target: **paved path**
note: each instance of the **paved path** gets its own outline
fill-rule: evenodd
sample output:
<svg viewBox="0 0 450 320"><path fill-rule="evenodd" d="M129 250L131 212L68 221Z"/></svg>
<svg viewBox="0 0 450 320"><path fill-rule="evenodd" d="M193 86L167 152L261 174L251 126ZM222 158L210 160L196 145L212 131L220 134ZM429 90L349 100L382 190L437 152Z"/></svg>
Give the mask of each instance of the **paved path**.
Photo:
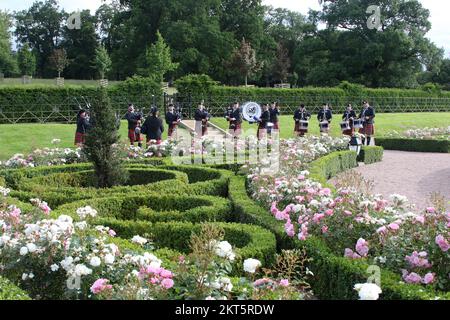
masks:
<svg viewBox="0 0 450 320"><path fill-rule="evenodd" d="M416 204L418 209L422 209L425 204L429 204L430 194L434 192L438 192L444 196L450 202L450 154L421 153L393 151L385 151L383 161L372 165L362 166L356 169L367 178L375 181L375 193L383 194L386 197L395 193L407 196L411 203Z"/></svg>
<svg viewBox="0 0 450 320"><path fill-rule="evenodd" d="M214 139L215 138L221 138L225 137L228 133L210 123L208 123L208 127L207 136ZM192 131L195 131L195 120L183 120L182 123L184 125Z"/></svg>

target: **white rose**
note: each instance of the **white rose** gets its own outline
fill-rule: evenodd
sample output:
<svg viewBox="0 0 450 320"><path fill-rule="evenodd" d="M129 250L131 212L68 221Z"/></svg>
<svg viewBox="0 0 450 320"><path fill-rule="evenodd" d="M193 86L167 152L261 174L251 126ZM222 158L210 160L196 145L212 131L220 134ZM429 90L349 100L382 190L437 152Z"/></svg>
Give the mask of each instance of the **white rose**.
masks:
<svg viewBox="0 0 450 320"><path fill-rule="evenodd" d="M370 283L366 283L364 284L356 284L354 288L358 293L361 301L362 300L378 300L379 298L379 294L383 293L381 289L378 285Z"/></svg>
<svg viewBox="0 0 450 320"><path fill-rule="evenodd" d="M37 250L37 246L36 245L32 243L28 243L26 246L29 252L32 253L36 251Z"/></svg>
<svg viewBox="0 0 450 320"><path fill-rule="evenodd" d="M115 257L111 254L106 254L104 258L106 264L113 264L115 260Z"/></svg>
<svg viewBox="0 0 450 320"><path fill-rule="evenodd" d="M101 259L95 256L91 258L90 261L90 265L94 267L97 267L101 265Z"/></svg>
<svg viewBox="0 0 450 320"><path fill-rule="evenodd" d="M142 245L146 244L148 241L147 239L142 237L138 235L134 236L131 240L132 242L137 244Z"/></svg>
<svg viewBox="0 0 450 320"><path fill-rule="evenodd" d="M20 251L20 255L25 256L27 253L28 255L28 248L26 247L21 247Z"/></svg>
<svg viewBox="0 0 450 320"><path fill-rule="evenodd" d="M77 276L81 276L88 275L92 273L92 270L88 268L83 264L79 264L75 266L75 275Z"/></svg>
<svg viewBox="0 0 450 320"><path fill-rule="evenodd" d="M56 264L54 264L50 266L51 271L54 272L58 271L59 270L59 266Z"/></svg>
<svg viewBox="0 0 450 320"><path fill-rule="evenodd" d="M258 268L262 265L260 261L256 259L246 259L244 262L244 271L248 272L249 273L255 273Z"/></svg>
<svg viewBox="0 0 450 320"><path fill-rule="evenodd" d="M233 258L234 260L234 255L232 251L232 247L230 243L226 241L224 241L217 243L215 246L215 252L219 257L226 258Z"/></svg>

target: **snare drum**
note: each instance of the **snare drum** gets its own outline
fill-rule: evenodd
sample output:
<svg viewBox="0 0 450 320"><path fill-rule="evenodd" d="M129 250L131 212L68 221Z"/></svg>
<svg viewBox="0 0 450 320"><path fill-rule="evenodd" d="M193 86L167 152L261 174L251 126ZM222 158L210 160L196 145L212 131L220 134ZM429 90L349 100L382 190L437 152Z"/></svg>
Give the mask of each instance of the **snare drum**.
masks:
<svg viewBox="0 0 450 320"><path fill-rule="evenodd" d="M353 122L353 127L356 129L362 129L363 127L363 120L357 119L356 121L356 118Z"/></svg>
<svg viewBox="0 0 450 320"><path fill-rule="evenodd" d="M274 123L268 122L267 124L267 128L273 128L274 127Z"/></svg>
<svg viewBox="0 0 450 320"><path fill-rule="evenodd" d="M300 120L299 123L299 128L302 130L308 130L309 125L309 121Z"/></svg>
<svg viewBox="0 0 450 320"><path fill-rule="evenodd" d="M320 131L323 132L327 132L329 128L329 123L326 121L319 123Z"/></svg>
<svg viewBox="0 0 450 320"><path fill-rule="evenodd" d="M349 121L344 121L346 122L342 122L341 125L340 123L341 129L343 132L350 130L351 130L350 124Z"/></svg>

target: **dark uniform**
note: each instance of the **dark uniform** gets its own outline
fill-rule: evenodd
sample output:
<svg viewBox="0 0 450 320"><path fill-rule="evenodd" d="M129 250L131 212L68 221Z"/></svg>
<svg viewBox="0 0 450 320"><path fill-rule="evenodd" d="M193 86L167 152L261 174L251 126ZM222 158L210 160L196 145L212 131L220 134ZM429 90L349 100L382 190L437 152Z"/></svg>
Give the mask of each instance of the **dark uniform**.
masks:
<svg viewBox="0 0 450 320"><path fill-rule="evenodd" d="M133 146L135 142L141 143L142 139L140 134L136 132L136 128L139 126L139 123L142 119L142 114L140 113L134 112L130 112L128 111L125 117L125 118L128 122L128 135L130 142Z"/></svg>
<svg viewBox="0 0 450 320"><path fill-rule="evenodd" d="M260 119L259 120L258 130L257 135L258 139L260 139L264 136L261 134L265 131L262 130L267 130L267 125L269 121L270 123L270 112L268 111L264 111L262 114Z"/></svg>
<svg viewBox="0 0 450 320"><path fill-rule="evenodd" d="M343 133L344 135L353 136L354 130L354 125L353 120L357 118L356 112L353 110L350 111L346 110L343 115L342 119L344 120L342 121L348 121L349 123L350 129L348 130L343 131Z"/></svg>
<svg viewBox="0 0 450 320"><path fill-rule="evenodd" d="M84 144L85 142L85 138L87 131L92 127L87 119L80 116L78 116L77 120L77 124L75 138L75 145Z"/></svg>
<svg viewBox="0 0 450 320"><path fill-rule="evenodd" d="M359 130L359 134L360 133L366 136L367 136L367 144L370 145L371 139L371 135L372 137L375 133L374 123L376 122L374 121L375 115L375 111L373 107L369 106L363 110L360 115L360 117L363 121L363 128Z"/></svg>
<svg viewBox="0 0 450 320"><path fill-rule="evenodd" d="M275 130L279 130L279 118L280 112L278 108L273 108L275 109L270 108L272 109L269 109L270 117L270 122L274 124L273 129Z"/></svg>
<svg viewBox="0 0 450 320"><path fill-rule="evenodd" d="M195 130L197 134L203 136L207 134L207 128L209 117L209 113L205 110L203 110L197 109L194 115L194 118L196 122L196 126Z"/></svg>
<svg viewBox="0 0 450 320"><path fill-rule="evenodd" d="M240 110L238 107L237 109L232 111L230 115L230 122L229 128L230 132L232 129L234 134L239 134L241 130L242 123L242 119ZM233 119L235 120L231 120L231 119Z"/></svg>
<svg viewBox="0 0 450 320"><path fill-rule="evenodd" d="M317 119L318 119L319 123L320 123L327 121L330 125L333 117L331 110L325 110L323 109L319 111ZM321 128L321 132L325 132L329 130L331 126L327 126L329 127L325 130Z"/></svg>
<svg viewBox="0 0 450 320"><path fill-rule="evenodd" d="M165 120L166 120L166 124L168 125L168 137L172 137L173 134L175 130L178 125L178 123L181 118L179 114L177 113L167 112Z"/></svg>
<svg viewBox="0 0 450 320"><path fill-rule="evenodd" d="M151 140L156 140L158 145L161 144L162 140L162 134L164 131L164 126L162 121L159 117L153 116L149 116L145 121L143 127L146 134L147 141L147 145Z"/></svg>
<svg viewBox="0 0 450 320"><path fill-rule="evenodd" d="M308 131L308 129L302 129L300 126L300 121L310 121L308 120L312 117L311 113L301 109L297 109L294 114L295 126L294 131L296 134L297 132L299 136L304 136Z"/></svg>

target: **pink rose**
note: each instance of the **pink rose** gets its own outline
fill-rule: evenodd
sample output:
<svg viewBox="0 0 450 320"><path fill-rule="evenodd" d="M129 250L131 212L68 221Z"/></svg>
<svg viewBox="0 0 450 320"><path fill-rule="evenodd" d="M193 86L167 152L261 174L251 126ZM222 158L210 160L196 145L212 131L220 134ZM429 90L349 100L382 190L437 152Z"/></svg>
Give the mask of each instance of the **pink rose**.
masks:
<svg viewBox="0 0 450 320"><path fill-rule="evenodd" d="M369 251L368 245L367 241L361 238L360 238L357 243L356 246L356 250L360 256L361 255L362 257L366 257Z"/></svg>
<svg viewBox="0 0 450 320"><path fill-rule="evenodd" d="M387 232L387 228L384 226L380 227L378 230L377 228L377 233L381 234L385 234Z"/></svg>
<svg viewBox="0 0 450 320"><path fill-rule="evenodd" d="M415 221L420 223L423 224L425 223L425 217L423 216L416 216L415 219Z"/></svg>
<svg viewBox="0 0 450 320"><path fill-rule="evenodd" d="M396 223L392 223L388 225L388 228L394 231L395 231L399 230L400 226Z"/></svg>
<svg viewBox="0 0 450 320"><path fill-rule="evenodd" d="M418 284L422 282L422 280L421 276L416 273L413 272L409 274L406 272L405 274L404 272L403 280L404 278L405 282L412 284Z"/></svg>
<svg viewBox="0 0 450 320"><path fill-rule="evenodd" d="M325 214L328 216L332 216L334 212L332 209L329 209L325 211Z"/></svg>
<svg viewBox="0 0 450 320"><path fill-rule="evenodd" d="M436 212L436 209L433 207L428 207L426 210L427 212L432 214Z"/></svg>
<svg viewBox="0 0 450 320"><path fill-rule="evenodd" d="M166 278L171 278L173 277L173 273L170 271L163 269L160 274L161 277Z"/></svg>
<svg viewBox="0 0 450 320"><path fill-rule="evenodd" d="M450 246L448 242L442 235L438 235L435 240L436 243L440 248L443 252L447 252L450 248Z"/></svg>
<svg viewBox="0 0 450 320"><path fill-rule="evenodd" d="M174 281L172 279L166 278L161 281L161 286L165 289L169 289L173 287L174 285Z"/></svg>
<svg viewBox="0 0 450 320"><path fill-rule="evenodd" d="M280 281L280 286L287 287L289 286L289 280L285 279L284 279Z"/></svg>
<svg viewBox="0 0 450 320"><path fill-rule="evenodd" d="M97 294L99 294L104 291L113 289L112 288L112 287L113 286L108 284L109 280L105 279L99 279L94 282L90 289L92 293Z"/></svg>
<svg viewBox="0 0 450 320"><path fill-rule="evenodd" d="M321 228L323 234L327 233L329 229L328 226L323 226L322 229Z"/></svg>
<svg viewBox="0 0 450 320"><path fill-rule="evenodd" d="M433 273L427 273L424 277L422 281L423 283L427 285L433 283L435 279L435 274Z"/></svg>

